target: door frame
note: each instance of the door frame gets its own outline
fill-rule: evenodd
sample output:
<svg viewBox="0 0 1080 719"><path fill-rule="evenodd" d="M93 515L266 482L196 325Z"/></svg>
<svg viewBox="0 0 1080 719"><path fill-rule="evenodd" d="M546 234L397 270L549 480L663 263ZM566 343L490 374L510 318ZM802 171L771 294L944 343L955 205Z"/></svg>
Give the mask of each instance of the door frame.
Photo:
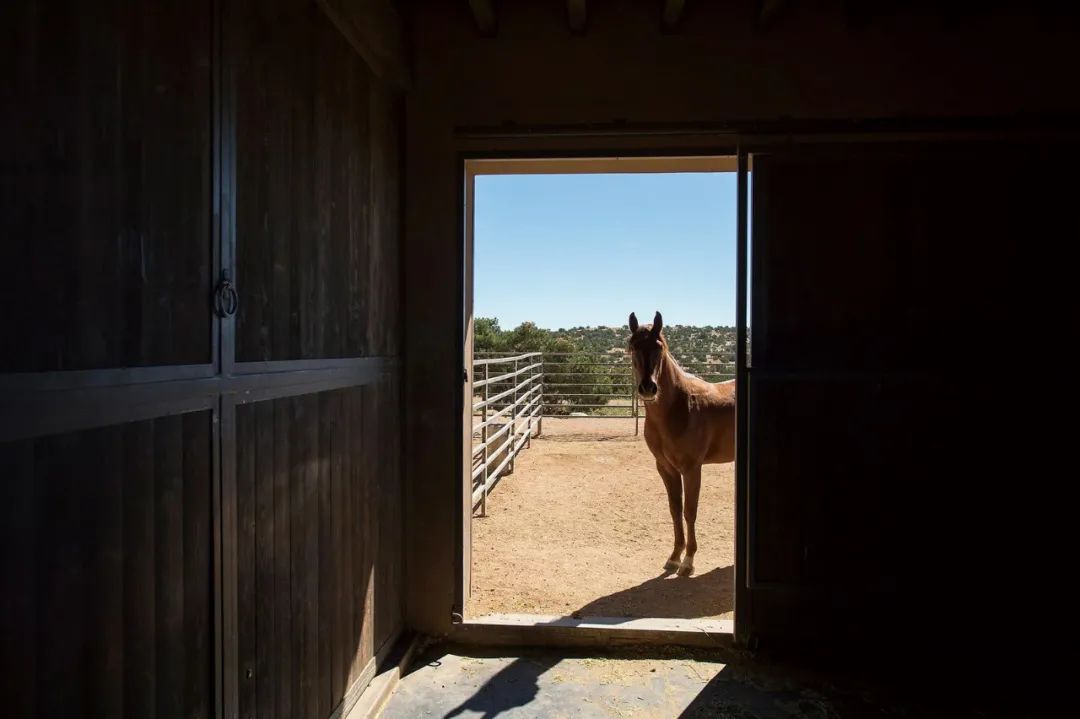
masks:
<svg viewBox="0 0 1080 719"><path fill-rule="evenodd" d="M472 518L471 449L473 291L475 179L478 175L733 172L737 174L736 281L737 302L736 335L739 339L736 355L737 381L741 385L745 373L746 301L746 228L745 224L746 156L725 137L713 138L715 144L695 142L687 145L668 142L653 147L613 146L607 142L595 148L552 148L541 142L526 140L513 149L475 148L460 151L457 156L458 208L459 305L463 322L457 356L462 358L464 369L457 428L461 436L457 494L461 501L455 503L455 572L454 603L451 616L455 636L467 642L545 643L555 636L558 643L592 644L630 637L634 642L694 644L708 646L728 644L739 636L740 613L745 604L745 511L744 456L739 460L739 439L736 446L735 519L735 619L732 630L718 636L701 632L692 621L651 618L614 625L602 625L583 620L563 619L553 623L538 616L535 622L472 620L465 619L465 607L471 592L471 522ZM746 420L745 402L737 401L737 424ZM745 436L737 425L737 437Z"/></svg>

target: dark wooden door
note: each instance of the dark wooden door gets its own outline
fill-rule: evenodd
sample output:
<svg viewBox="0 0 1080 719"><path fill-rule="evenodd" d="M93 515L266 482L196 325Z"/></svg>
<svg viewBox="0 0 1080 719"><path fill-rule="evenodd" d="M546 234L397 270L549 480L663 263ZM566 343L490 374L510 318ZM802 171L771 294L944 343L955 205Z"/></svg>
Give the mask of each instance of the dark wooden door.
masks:
<svg viewBox="0 0 1080 719"><path fill-rule="evenodd" d="M1063 447L1050 395L1031 386L1031 359L1065 345L1075 325L1064 253L1080 231L1069 188L1056 175L1078 158L1075 143L1023 140L1007 136L996 141L870 142L766 149L752 155L751 367L749 371L748 578L753 633L790 639L823 637L887 646L885 640L947 632L952 642L982 636L1002 608L985 600L985 582L1006 567L1034 566L1041 549L1005 528L1036 513L1041 491L1026 482L1049 470L1052 455ZM1022 576L1010 575L1010 597L1032 597ZM1063 402L1071 382L1055 382Z"/></svg>
<svg viewBox="0 0 1080 719"><path fill-rule="evenodd" d="M6 116L2 257L4 305L11 310L0 356L0 524L2 528L3 704L11 716L325 717L350 705L401 626L401 488L399 458L399 97L380 82L315 1L211 3L200 4L24 4L9 82L15 111ZM237 303L217 301L227 279Z"/></svg>
<svg viewBox="0 0 1080 719"><path fill-rule="evenodd" d="M220 269L215 137L219 127L213 3L197 0L191 3L17 3L9 9L15 25L4 68L3 194L0 291L7 321L0 349L0 529L3 541L0 600L4 713L13 716L212 716L218 712L219 524L218 426L220 415L219 319L211 310L211 293Z"/></svg>
<svg viewBox="0 0 1080 719"><path fill-rule="evenodd" d="M226 511L235 510L235 551L226 555L227 573L235 577L236 656L226 656L226 682L235 677L236 705L241 717L326 717L340 706L345 711L367 681L377 656L400 629L401 515L398 358L399 350L399 99L381 84L318 4L308 0L246 1L231 3L226 24L229 106L235 116L234 176L236 281L242 301L226 344L234 347L225 370L242 381L245 389L224 396L225 446L235 445L235 465L225 455Z"/></svg>

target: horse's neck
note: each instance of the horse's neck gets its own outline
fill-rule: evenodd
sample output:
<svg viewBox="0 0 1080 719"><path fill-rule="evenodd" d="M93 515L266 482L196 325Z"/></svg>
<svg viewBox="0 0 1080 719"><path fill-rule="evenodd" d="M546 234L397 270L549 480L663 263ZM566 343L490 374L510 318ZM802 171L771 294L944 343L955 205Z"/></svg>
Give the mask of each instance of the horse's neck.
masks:
<svg viewBox="0 0 1080 719"><path fill-rule="evenodd" d="M685 387L685 375L670 353L665 352L660 381L660 404L665 410L674 406L678 403L686 403L687 391Z"/></svg>

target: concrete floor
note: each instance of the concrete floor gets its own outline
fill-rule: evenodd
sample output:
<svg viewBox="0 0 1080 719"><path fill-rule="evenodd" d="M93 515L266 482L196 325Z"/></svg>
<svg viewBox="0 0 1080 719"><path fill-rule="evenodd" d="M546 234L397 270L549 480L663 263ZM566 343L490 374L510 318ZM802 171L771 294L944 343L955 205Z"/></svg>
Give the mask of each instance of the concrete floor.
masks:
<svg viewBox="0 0 1080 719"><path fill-rule="evenodd" d="M466 649L432 648L420 655L381 715L386 719L462 718L611 717L688 717L831 719L857 717L983 716L963 711L899 706L854 683L841 689L834 683L817 681L731 655L726 658L713 652L671 648L592 653L588 656L557 650L537 650L479 652Z"/></svg>

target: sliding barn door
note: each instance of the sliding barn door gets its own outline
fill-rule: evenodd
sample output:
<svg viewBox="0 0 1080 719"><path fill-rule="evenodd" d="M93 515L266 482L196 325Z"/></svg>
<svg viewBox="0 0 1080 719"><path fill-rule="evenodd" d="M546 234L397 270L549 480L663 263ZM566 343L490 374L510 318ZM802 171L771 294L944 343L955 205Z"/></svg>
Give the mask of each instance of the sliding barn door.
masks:
<svg viewBox="0 0 1080 719"><path fill-rule="evenodd" d="M326 717L347 712L401 628L401 507L399 363L400 97L378 80L319 3L307 0L205 2L190 3L18 3L13 61L2 70L14 101L6 103L0 265L7 324L0 354L0 595L3 708L9 716L163 717Z"/></svg>
<svg viewBox="0 0 1080 719"><path fill-rule="evenodd" d="M377 79L317 4L298 0L270 3L246 0L232 4L226 35L235 118L235 267L241 303L235 318L233 374L246 380L243 390L226 397L224 416L227 445L235 444L235 464L226 466L226 481L234 481L235 562L237 655L227 658L227 676L235 676L241 717L326 717L365 685L377 655L401 627L401 491L399 457L399 144L400 103Z"/></svg>
<svg viewBox="0 0 1080 719"><path fill-rule="evenodd" d="M751 365L749 370L748 579L752 634L876 642L944 631L954 640L1013 612L987 600L988 581L1013 597L1026 594L1021 567L1033 565L1025 537L1011 536L1009 520L1027 519L1057 435L1049 395L1035 386L1030 368L1038 347L1060 346L1075 321L1065 268L1055 258L1080 235L1080 223L1068 187L1055 174L1075 167L1076 145L1014 143L942 141L924 145L871 143L763 150L752 155Z"/></svg>
<svg viewBox="0 0 1080 719"><path fill-rule="evenodd" d="M208 717L218 712L216 670L220 606L217 555L218 320L209 304L218 273L215 60L212 2L198 0L188 3L15 3L4 80L3 183L0 293L6 322L0 353L0 611L4 714L10 716Z"/></svg>

